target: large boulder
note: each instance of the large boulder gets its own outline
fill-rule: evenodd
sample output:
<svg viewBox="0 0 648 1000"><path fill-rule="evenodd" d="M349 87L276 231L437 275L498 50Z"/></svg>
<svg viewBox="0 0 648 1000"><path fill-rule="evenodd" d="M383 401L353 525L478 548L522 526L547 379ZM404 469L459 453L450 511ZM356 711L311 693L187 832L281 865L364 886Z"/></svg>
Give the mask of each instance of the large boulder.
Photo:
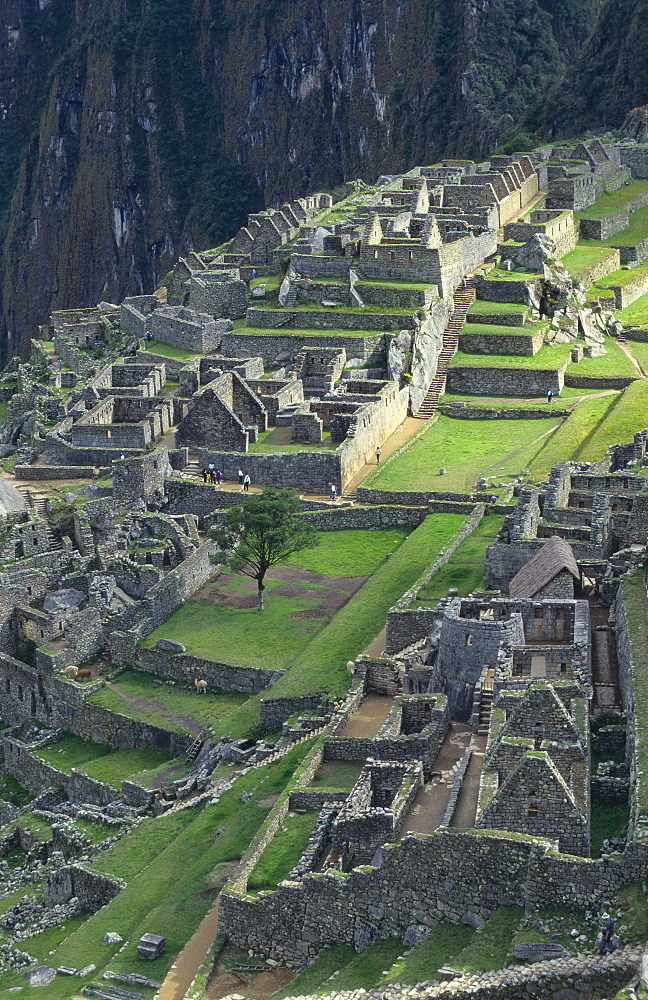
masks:
<svg viewBox="0 0 648 1000"><path fill-rule="evenodd" d="M67 588L58 590L46 595L43 604L44 610L48 612L54 612L68 609L70 610L79 608L86 599L86 595L82 592L73 588Z"/></svg>

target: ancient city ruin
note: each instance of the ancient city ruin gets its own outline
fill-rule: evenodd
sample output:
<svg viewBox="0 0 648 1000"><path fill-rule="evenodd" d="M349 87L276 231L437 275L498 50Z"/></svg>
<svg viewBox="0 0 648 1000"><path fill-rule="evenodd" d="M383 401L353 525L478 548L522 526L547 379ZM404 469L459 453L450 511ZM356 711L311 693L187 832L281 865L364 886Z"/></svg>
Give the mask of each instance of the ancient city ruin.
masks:
<svg viewBox="0 0 648 1000"><path fill-rule="evenodd" d="M360 993L327 975L315 990L298 977L334 948L398 947L363 996L519 998L631 997L645 940L641 920L648 869L646 557L648 544L647 320L626 317L648 303L648 234L633 231L633 217L648 210L648 145L591 139L482 161L450 160L346 186L343 198L315 194L254 214L227 244L181 258L156 292L54 313L32 341L29 361L11 360L1 377L3 478L0 496L0 764L0 882L10 905L0 911L0 982L51 997L164 998L169 965L209 913L209 940L182 994L188 997L257 996L254 976L271 969L285 996L323 992L354 1000ZM229 510L268 488L298 490L300 514L342 560L332 570L288 560L271 579L270 592L295 603L256 649L253 595L215 559L213 534ZM414 450L431 430L448 424L457 443L477 428L501 444L458 489L444 486L471 457L421 460L427 488L420 489ZM596 439L597 457L585 458L588 431L541 473L527 470L550 432L548 449L589 405L624 408L630 398L634 415ZM150 866L190 871L212 852L199 875L206 894L194 918L177 930L162 903L182 887L154 890ZM460 957L504 913L515 916L502 961L474 972ZM419 980L398 976L443 927L463 936L461 946ZM597 920L613 909L622 948L597 958ZM345 536L366 549L384 535L384 550L368 569ZM133 892L152 898L141 921L127 916ZM229 621L246 612L244 632L229 646ZM538 426L517 450L513 424ZM356 612L359 639L348 624L356 600L376 601ZM401 546L409 546L398 576L389 576ZM193 830L200 847L195 859L183 831ZM465 587L461 558L478 568ZM225 975L230 965L242 978L240 992ZM320 628L332 630L308 660ZM146 860L127 861L133 842ZM290 860L274 870L273 850Z"/></svg>

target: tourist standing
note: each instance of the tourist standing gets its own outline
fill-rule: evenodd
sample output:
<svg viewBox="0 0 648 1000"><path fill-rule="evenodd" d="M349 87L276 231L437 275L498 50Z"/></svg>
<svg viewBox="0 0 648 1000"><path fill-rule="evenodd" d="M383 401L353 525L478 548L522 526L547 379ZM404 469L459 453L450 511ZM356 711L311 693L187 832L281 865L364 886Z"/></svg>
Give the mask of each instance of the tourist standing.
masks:
<svg viewBox="0 0 648 1000"><path fill-rule="evenodd" d="M210 482L215 485L217 482L216 470L213 467L209 469Z"/></svg>
<svg viewBox="0 0 648 1000"><path fill-rule="evenodd" d="M249 492L249 489L251 482L250 476L247 473L244 477L243 484L243 489L245 493Z"/></svg>
<svg viewBox="0 0 648 1000"><path fill-rule="evenodd" d="M238 473L238 477L239 485L243 486L244 479L244 475L243 471L239 467Z"/></svg>
<svg viewBox="0 0 648 1000"><path fill-rule="evenodd" d="M611 954L615 950L615 946L612 940L614 934L615 920L606 912L601 915L601 919L603 923L599 945L599 955L604 955L608 950Z"/></svg>
<svg viewBox="0 0 648 1000"><path fill-rule="evenodd" d="M337 488L335 483L331 483L330 486L330 497L331 501L336 501L337 497Z"/></svg>
<svg viewBox="0 0 648 1000"><path fill-rule="evenodd" d="M550 388L547 393L547 400L548 404L552 404L554 394L552 390Z"/></svg>
<svg viewBox="0 0 648 1000"><path fill-rule="evenodd" d="M203 467L202 472L203 483L207 484L208 483L209 475L208 469Z"/></svg>
<svg viewBox="0 0 648 1000"><path fill-rule="evenodd" d="M220 469L218 466L215 471L216 481L217 486L220 487L222 478L222 474Z"/></svg>
<svg viewBox="0 0 648 1000"><path fill-rule="evenodd" d="M381 456L381 450L380 446L377 446L375 450L376 460L376 464L379 464Z"/></svg>

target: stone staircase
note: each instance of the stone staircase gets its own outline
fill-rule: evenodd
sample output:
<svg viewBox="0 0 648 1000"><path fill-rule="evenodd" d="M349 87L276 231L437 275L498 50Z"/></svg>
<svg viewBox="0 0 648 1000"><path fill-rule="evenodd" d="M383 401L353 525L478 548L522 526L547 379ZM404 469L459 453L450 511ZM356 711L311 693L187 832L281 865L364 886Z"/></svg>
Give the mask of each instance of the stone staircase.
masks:
<svg viewBox="0 0 648 1000"><path fill-rule="evenodd" d="M460 287L454 294L454 309L444 331L443 346L438 358L436 374L420 407L415 416L422 419L427 419L432 416L436 409L440 397L445 390L448 367L458 347L459 335L464 324L467 313L475 297L475 281L472 276L466 279L466 288Z"/></svg>
<svg viewBox="0 0 648 1000"><path fill-rule="evenodd" d="M30 490L24 487L18 487L19 491L25 499L25 510L31 511L39 517L45 522L50 551L63 550L63 544L61 540L55 536L48 522L48 501L44 498L35 498L32 494Z"/></svg>

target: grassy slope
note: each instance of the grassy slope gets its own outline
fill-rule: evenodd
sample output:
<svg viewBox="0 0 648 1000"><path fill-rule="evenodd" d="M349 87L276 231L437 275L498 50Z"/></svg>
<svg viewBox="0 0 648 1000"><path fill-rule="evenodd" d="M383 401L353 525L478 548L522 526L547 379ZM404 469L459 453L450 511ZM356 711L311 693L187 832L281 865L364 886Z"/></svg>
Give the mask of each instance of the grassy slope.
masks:
<svg viewBox="0 0 648 1000"><path fill-rule="evenodd" d="M317 811L309 811L304 814L297 814L288 816L259 859L248 880L248 891L256 891L266 889L275 889L278 883L288 877L291 870L298 861L306 847L318 816Z"/></svg>
<svg viewBox="0 0 648 1000"><path fill-rule="evenodd" d="M503 355L483 355L473 354L457 351L450 364L450 368L471 367L507 368L542 370L556 370L564 367L570 361L570 344L561 344L554 346L544 346L532 357L526 357ZM464 327L463 332L470 332L470 325ZM514 332L513 328L509 328Z"/></svg>
<svg viewBox="0 0 648 1000"><path fill-rule="evenodd" d="M37 752L37 756L61 770L70 773L73 768L79 768L91 777L109 784L120 789L122 780L146 769L157 767L170 759L167 753L151 748L125 749L112 751L106 746L91 743L73 735L67 735L64 739Z"/></svg>
<svg viewBox="0 0 648 1000"><path fill-rule="evenodd" d="M460 421L449 417L439 416L438 420L396 458L386 464L367 481L366 485L385 490L446 490L463 492L472 490L476 482L485 470L504 463L503 449L507 455L527 447L538 437L557 425L557 421L520 420L507 422L504 431L495 434L493 422L489 420ZM527 467L527 459L524 452L514 460L518 469ZM447 469L447 474L441 477L438 470L442 467Z"/></svg>
<svg viewBox="0 0 648 1000"><path fill-rule="evenodd" d="M648 190L648 181L640 179L634 179L613 192L607 192L598 197L593 205L581 211L574 213L575 221L581 218L596 219L603 218L625 206L627 202Z"/></svg>
<svg viewBox="0 0 648 1000"><path fill-rule="evenodd" d="M648 326L648 293L645 293L628 306L621 310L617 311L616 316L622 322L625 327Z"/></svg>
<svg viewBox="0 0 648 1000"><path fill-rule="evenodd" d="M63 1000L80 994L81 987L91 979L98 980L106 966L117 972L142 971L135 952L137 942L143 932L164 933L168 941L164 955L146 965L146 974L154 979L163 979L175 956L193 932L213 901L215 890L210 890L210 872L219 864L239 858L269 812L268 808L259 804L261 800L282 790L312 745L310 741L296 748L280 761L253 771L237 780L233 788L224 794L217 805L197 810L191 809L166 817L147 819L107 851L97 856L96 869L130 879L128 885L108 904L74 930L49 960L56 966L64 964L80 969L91 959L98 967L97 971L83 980L60 977L50 986L39 988L40 1000ZM102 937L108 930L118 932L129 942L126 948L99 946ZM19 973L0 979L0 990L25 983ZM242 805L241 794L244 789L251 794L250 800ZM227 827L216 840L213 831L221 826Z"/></svg>
<svg viewBox="0 0 648 1000"><path fill-rule="evenodd" d="M503 521L502 516L486 515L476 530L459 545L446 565L435 574L422 590L419 596L420 604L424 605L433 604L442 598L447 597L449 588L456 588L460 597L478 589L484 589L483 568L486 547L493 543Z"/></svg>
<svg viewBox="0 0 648 1000"><path fill-rule="evenodd" d="M590 377L638 377L639 373L631 360L616 341L609 337L604 337L604 346L606 354L592 358L584 358L578 363L570 363L566 370L566 375L580 375Z"/></svg>

